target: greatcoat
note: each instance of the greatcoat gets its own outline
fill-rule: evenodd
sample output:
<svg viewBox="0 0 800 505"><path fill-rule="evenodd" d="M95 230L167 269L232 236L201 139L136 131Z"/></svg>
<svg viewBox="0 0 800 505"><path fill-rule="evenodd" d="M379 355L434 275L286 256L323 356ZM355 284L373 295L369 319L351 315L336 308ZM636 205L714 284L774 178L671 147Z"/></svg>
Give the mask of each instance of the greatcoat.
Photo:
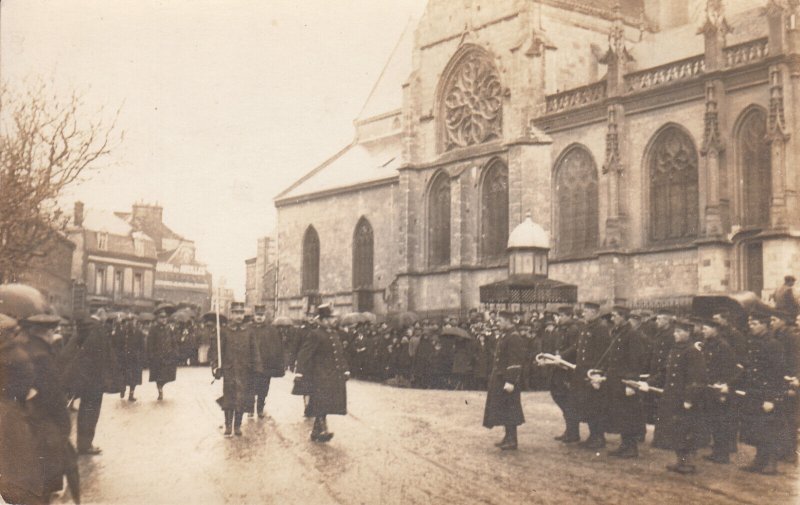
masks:
<svg viewBox="0 0 800 505"><path fill-rule="evenodd" d="M347 377L347 365L340 337L337 331L327 328L311 327L304 337L297 356L297 372L303 376L303 380L308 384L310 392L307 410L308 415L314 417L328 415L347 415L347 407L346 385Z"/></svg>
<svg viewBox="0 0 800 505"><path fill-rule="evenodd" d="M483 422L483 426L489 428L496 426L518 426L525 422L521 404L521 389L522 367L525 354L525 343L522 337L516 332L501 333L496 343L488 389ZM514 389L510 394L503 389L506 382L514 385Z"/></svg>

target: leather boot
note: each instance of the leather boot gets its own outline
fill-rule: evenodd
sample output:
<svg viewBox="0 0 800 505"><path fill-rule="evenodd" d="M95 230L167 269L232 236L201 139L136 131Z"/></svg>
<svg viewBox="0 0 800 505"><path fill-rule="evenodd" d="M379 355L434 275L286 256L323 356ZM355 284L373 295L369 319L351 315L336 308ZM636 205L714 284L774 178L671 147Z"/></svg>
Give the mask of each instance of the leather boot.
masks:
<svg viewBox="0 0 800 505"><path fill-rule="evenodd" d="M234 411L234 432L235 436L242 436L241 426L243 417L243 412L239 411Z"/></svg>
<svg viewBox="0 0 800 505"><path fill-rule="evenodd" d="M322 417L316 417L313 424L312 431L310 437L312 441L320 441L319 438L323 431L322 426Z"/></svg>
<svg viewBox="0 0 800 505"><path fill-rule="evenodd" d="M225 420L225 426L224 437L232 437L232 433L233 411L229 410L224 410Z"/></svg>
<svg viewBox="0 0 800 505"><path fill-rule="evenodd" d="M321 416L321 431L318 437L318 441L323 442L327 442L331 440L334 434L328 431L326 416Z"/></svg>
<svg viewBox="0 0 800 505"><path fill-rule="evenodd" d="M502 450L516 450L518 445L517 442L517 426L513 425L509 425L505 426L506 432L507 441L498 447Z"/></svg>
<svg viewBox="0 0 800 505"><path fill-rule="evenodd" d="M494 443L495 447L500 447L507 443L508 439L508 432L506 428L504 434L504 435L501 441Z"/></svg>

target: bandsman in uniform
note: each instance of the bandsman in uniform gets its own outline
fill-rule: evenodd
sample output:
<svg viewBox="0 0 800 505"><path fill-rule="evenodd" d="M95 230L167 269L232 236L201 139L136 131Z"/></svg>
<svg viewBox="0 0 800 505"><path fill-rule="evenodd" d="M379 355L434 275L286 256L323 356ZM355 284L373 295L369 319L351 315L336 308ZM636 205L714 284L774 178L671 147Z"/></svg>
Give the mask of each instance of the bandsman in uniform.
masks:
<svg viewBox="0 0 800 505"><path fill-rule="evenodd" d="M259 418L265 418L264 408L272 377L283 377L285 373L283 344L281 336L277 329L267 322L267 314L266 305L255 305L251 327L259 352L260 366L254 368L252 377L253 395L255 399L255 410ZM252 417L252 413L247 414Z"/></svg>
<svg viewBox="0 0 800 505"><path fill-rule="evenodd" d="M306 409L307 416L316 418L310 437L313 442L329 442L334 434L327 429L327 415L347 415L346 383L350 375L339 333L333 327L333 313L330 304L322 304L317 307L316 316L319 326L311 325L303 338L297 357L297 372L294 381L305 384L301 387L308 392L309 400Z"/></svg>
<svg viewBox="0 0 800 505"><path fill-rule="evenodd" d="M588 372L599 367L603 358L611 343L608 325L604 319L600 317L600 307L598 303L588 302L583 305L583 320L580 326L580 331L576 349L575 363L576 367L571 377L571 394L581 422L587 422L589 429L589 437L580 445L584 448L594 450L605 447L604 427L606 408L606 401L603 394L600 390L601 384L589 380Z"/></svg>
<svg viewBox="0 0 800 505"><path fill-rule="evenodd" d="M742 468L746 471L772 475L777 475L777 461L781 439L786 419L781 410L786 390L784 375L786 368L781 344L774 338L770 330L771 314L757 311L750 315L748 323L747 358L744 364L745 368L741 388L746 394L741 404L741 442L757 447L755 457L750 465Z"/></svg>
<svg viewBox="0 0 800 505"><path fill-rule="evenodd" d="M645 364L646 355L643 337L638 331L639 316L631 313L628 309L622 306L613 306L610 317L612 322L611 337L612 343L607 353L605 369L606 380L603 385L608 406L607 424L605 431L609 433L620 433L621 443L618 449L608 453L612 456L623 458L638 458L638 438L645 430L645 421L641 395L636 395L635 390L623 384L622 380L638 381Z"/></svg>
<svg viewBox="0 0 800 505"><path fill-rule="evenodd" d="M677 460L675 464L666 466L668 470L682 474L691 474L697 472L692 460L700 438L702 404L707 383L705 365L702 354L690 339L694 326L691 322L682 320L675 323L673 332L674 336L674 344L670 350L662 377L650 377L647 382L640 383L643 391L656 384L663 384L663 392L658 403L656 430L663 447L675 451Z"/></svg>
<svg viewBox="0 0 800 505"><path fill-rule="evenodd" d="M166 383L176 381L177 365L179 358L177 338L167 318L177 309L173 304L165 303L158 306L154 312L156 319L150 328L147 340L149 371L149 382L155 382L158 390L158 402L163 400L163 389Z"/></svg>
<svg viewBox="0 0 800 505"><path fill-rule="evenodd" d="M504 438L495 445L502 450L516 450L518 445L517 434L517 427L525 422L521 404L521 385L523 360L525 355L525 343L521 336L513 328L512 320L513 314L504 310L497 313L497 323L499 330L497 337L489 382L483 422L483 426L490 429L496 426L504 426L505 430Z"/></svg>
<svg viewBox="0 0 800 505"><path fill-rule="evenodd" d="M800 332L790 314L783 312L771 318L773 336L781 344L786 368L785 375L787 390L783 411L786 417L786 427L781 438L779 459L784 462L796 464L798 460L797 451L798 447L797 438L800 403L798 396L798 377L800 377Z"/></svg>
<svg viewBox="0 0 800 505"><path fill-rule="evenodd" d="M566 444L580 442L579 429L579 419L571 395L570 384L573 371L562 367L551 367L549 381L551 396L561 411L565 424L564 432L554 438ZM566 305L558 308L558 312L552 315L556 323L552 335L552 346L545 351L558 355L567 360L574 362L579 334L578 326L572 316L573 307Z"/></svg>
<svg viewBox="0 0 800 505"><path fill-rule="evenodd" d="M707 431L710 433L712 441L712 453L703 458L707 460L719 464L728 464L730 460L730 454L734 452L736 443L736 419L734 407L737 400L734 394L733 387L737 378L737 364L735 352L726 339L721 336L721 325L719 321L712 319L707 319L702 324L703 341L700 346L705 361L708 384L712 386L707 389L707 399L704 417Z"/></svg>
<svg viewBox="0 0 800 505"><path fill-rule="evenodd" d="M250 327L244 323L245 313L244 302L232 302L230 309L231 317L229 322L220 329L221 360L218 354L216 345L212 345L209 354L212 372L216 380L223 378L223 396L216 400L223 410L225 423L224 436L229 438L232 434L242 436L241 426L244 413L253 413L253 392L251 381L255 372L262 372L258 344Z"/></svg>
<svg viewBox="0 0 800 505"><path fill-rule="evenodd" d="M670 350L675 343L674 334L673 312L667 308L661 308L656 311L655 327L650 344L650 352L647 373L648 378L647 382L652 386L660 388L664 387L663 381L666 376L665 371ZM645 397L644 401L646 417L648 424L658 424L658 403L659 399L656 395L650 394ZM668 449L668 445L663 442L656 431L653 438L652 445L657 448Z"/></svg>

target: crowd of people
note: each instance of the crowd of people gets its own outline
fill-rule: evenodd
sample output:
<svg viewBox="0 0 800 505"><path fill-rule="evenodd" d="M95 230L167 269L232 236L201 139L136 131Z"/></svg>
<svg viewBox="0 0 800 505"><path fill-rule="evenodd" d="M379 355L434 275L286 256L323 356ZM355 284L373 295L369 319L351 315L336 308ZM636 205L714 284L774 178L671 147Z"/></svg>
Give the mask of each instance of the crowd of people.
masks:
<svg viewBox="0 0 800 505"><path fill-rule="evenodd" d="M10 503L46 503L67 481L76 503L79 499L78 456L101 454L93 442L104 394L117 394L133 403L146 367L160 402L167 384L176 380L178 365L209 364L214 378L223 380L223 394L217 401L224 414L224 436L241 436L244 415L263 417L271 378L283 376L288 368L295 373L293 394L305 396L305 416L315 418L310 440L327 443L332 437L325 416L347 414L346 383L351 376L401 387L487 390L484 427L504 426L506 435L496 445L502 450L517 449L517 426L525 422L520 393L525 390L548 390L564 419L564 432L554 438L595 451L606 448L606 434L620 434L621 443L609 456L638 458L638 445L644 441L647 424L655 424L652 446L675 451L677 462L668 469L686 475L698 469L692 457L698 449L711 446L705 459L715 464L728 464L739 442L756 446L756 456L746 470L774 476L780 462L796 464L799 409L800 337L798 306L784 289L772 307L757 299L715 307L700 314L676 314L666 308L650 311L585 302L527 314L471 311L466 318L421 319L410 316L378 323L374 318L335 318L330 306L322 305L306 320L268 319L266 306L256 306L252 316L246 316L243 303L232 304L229 318L213 312L188 316L186 311L165 302L152 312L138 315L97 311L70 324L52 313L39 291L24 285L0 285L0 495ZM78 399L76 446L71 445L72 403ZM580 424L588 425L588 437L581 438Z"/></svg>

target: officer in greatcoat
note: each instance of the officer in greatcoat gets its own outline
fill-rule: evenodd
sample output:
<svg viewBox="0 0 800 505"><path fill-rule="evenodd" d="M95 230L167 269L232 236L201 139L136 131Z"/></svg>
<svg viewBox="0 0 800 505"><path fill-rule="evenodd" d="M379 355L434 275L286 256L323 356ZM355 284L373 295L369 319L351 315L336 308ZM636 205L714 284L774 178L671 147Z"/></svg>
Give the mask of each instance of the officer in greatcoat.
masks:
<svg viewBox="0 0 800 505"><path fill-rule="evenodd" d="M230 309L230 321L220 329L221 361L218 357L216 345L212 345L209 354L213 376L217 379L223 378L223 396L216 400L224 412L225 429L224 436L229 437L233 434L242 436L241 426L244 413L253 413L253 389L251 383L254 373L262 371L258 345L253 331L245 321L245 308L243 302L232 302Z"/></svg>
<svg viewBox="0 0 800 505"><path fill-rule="evenodd" d="M663 391L658 403L656 430L663 447L675 451L677 460L675 464L668 465L666 469L682 474L689 474L697 472L692 459L697 448L702 430L701 415L707 382L705 365L702 353L691 340L691 335L695 325L689 321L680 320L675 323L673 333L675 342L670 350L662 377L652 376L645 382L640 383L642 391L647 391L649 386L663 383Z"/></svg>
<svg viewBox="0 0 800 505"><path fill-rule="evenodd" d="M120 356L120 366L124 380L124 384L120 396L124 397L125 389L128 388L128 402L135 402L135 387L142 384L142 374L145 336L139 324L133 316L128 316L123 321L118 330L120 333L119 337L121 341Z"/></svg>
<svg viewBox="0 0 800 505"><path fill-rule="evenodd" d="M635 394L635 390L623 384L622 380L638 381L641 373L645 367L646 352L642 335L637 331L638 316L622 306L613 306L610 317L612 322L611 337L612 343L606 355L604 368L606 380L602 384L608 406L607 421L605 431L609 433L620 433L621 443L618 449L611 451L609 455L622 458L634 458L638 456L638 437L644 432L645 420L641 396Z"/></svg>
<svg viewBox="0 0 800 505"><path fill-rule="evenodd" d="M661 308L656 311L654 327L649 345L650 351L647 370L645 375L649 377L647 381L650 385L661 388L665 387L663 381L666 376L665 371L670 350L674 344L674 314L669 308ZM649 394L644 399L644 405L646 417L648 424L658 424L658 399L657 395ZM660 438L656 432L651 443L655 447L665 449L670 448Z"/></svg>
<svg viewBox="0 0 800 505"><path fill-rule="evenodd" d="M149 371L149 382L155 382L158 390L158 401L163 400L163 389L165 384L176 380L177 366L179 355L177 338L167 318L177 309L173 304L164 303L159 305L154 312L156 319L150 328L147 340Z"/></svg>
<svg viewBox="0 0 800 505"><path fill-rule="evenodd" d="M784 376L786 370L782 346L774 337L770 331L771 314L757 311L750 315L748 323L747 358L744 364L745 370L740 387L746 394L741 403L741 431L740 438L742 442L756 447L756 454L752 463L742 469L747 471L771 475L777 474L777 461L782 432L785 428L785 416L781 411L786 391Z"/></svg>
<svg viewBox="0 0 800 505"><path fill-rule="evenodd" d="M253 323L250 325L258 350L260 365L254 368L252 380L253 394L256 403L255 408L259 418L265 418L264 408L272 377L283 377L285 373L283 342L281 336L275 327L267 322L267 316L266 305L254 305ZM254 415L249 412L249 416Z"/></svg>
<svg viewBox="0 0 800 505"><path fill-rule="evenodd" d="M580 421L587 423L589 428L589 438L583 442L581 446L587 449L595 450L605 447L604 427L606 410L606 401L599 385L589 380L588 372L599 367L603 358L611 343L608 323L600 315L600 305L593 302L586 302L583 308L583 318L576 347L575 370L571 377L570 390Z"/></svg>
<svg viewBox="0 0 800 505"><path fill-rule="evenodd" d="M347 407L346 382L350 375L339 333L332 328L333 314L330 304L322 304L317 307L316 315L319 325L312 325L305 335L297 356L297 370L295 381L304 384L303 388L309 392L309 400L306 410L308 416L315 418L310 438L316 442L329 442L334 435L327 428L327 415L347 415Z"/></svg>
<svg viewBox="0 0 800 505"><path fill-rule="evenodd" d="M702 326L703 340L701 347L706 367L706 373L708 382L711 387L707 388L707 394L704 417L706 429L710 434L712 439L712 453L703 457L707 460L719 464L726 464L730 462L730 454L735 451L736 443L736 427L735 404L737 400L733 388L738 374L736 355L733 349L720 332L722 326L719 321L712 319L704 321Z"/></svg>
<svg viewBox="0 0 800 505"><path fill-rule="evenodd" d="M513 314L506 311L500 311L497 315L497 323L499 327L490 376L484 414L483 426L490 429L496 426L504 426L505 430L504 438L496 445L502 450L516 450L518 445L517 436L517 427L525 422L521 404L521 391L522 367L525 354L525 343L522 337L513 328L512 320Z"/></svg>

